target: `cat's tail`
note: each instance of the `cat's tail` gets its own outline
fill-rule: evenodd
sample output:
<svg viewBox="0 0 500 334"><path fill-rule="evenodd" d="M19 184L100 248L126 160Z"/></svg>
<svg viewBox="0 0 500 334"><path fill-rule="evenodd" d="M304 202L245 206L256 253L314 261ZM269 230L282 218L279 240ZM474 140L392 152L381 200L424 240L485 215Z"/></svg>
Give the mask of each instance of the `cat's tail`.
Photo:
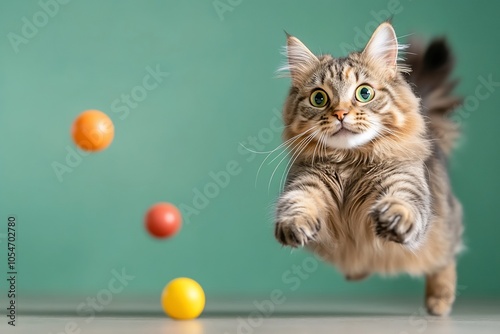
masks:
<svg viewBox="0 0 500 334"><path fill-rule="evenodd" d="M454 58L448 44L444 38L433 39L428 45L418 41L412 41L407 51L405 63L412 69L408 78L414 89L416 94L421 98L422 112L429 122L429 126L433 139L437 139L438 144L446 155L449 155L459 134L458 125L451 120L450 116L454 111L462 102L462 97L453 94L453 90L458 82L458 80L450 78L454 65Z"/></svg>

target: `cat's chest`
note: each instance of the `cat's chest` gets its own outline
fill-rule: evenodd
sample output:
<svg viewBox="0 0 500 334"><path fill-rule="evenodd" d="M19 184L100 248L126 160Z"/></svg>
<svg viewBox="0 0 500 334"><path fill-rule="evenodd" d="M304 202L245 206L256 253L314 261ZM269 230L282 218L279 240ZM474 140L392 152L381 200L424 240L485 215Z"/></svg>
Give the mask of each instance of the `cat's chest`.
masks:
<svg viewBox="0 0 500 334"><path fill-rule="evenodd" d="M331 165L323 169L323 174L335 196L334 197L339 205L346 206L359 205L373 196L375 188L378 182L378 178L374 176L373 167L362 167L340 166Z"/></svg>

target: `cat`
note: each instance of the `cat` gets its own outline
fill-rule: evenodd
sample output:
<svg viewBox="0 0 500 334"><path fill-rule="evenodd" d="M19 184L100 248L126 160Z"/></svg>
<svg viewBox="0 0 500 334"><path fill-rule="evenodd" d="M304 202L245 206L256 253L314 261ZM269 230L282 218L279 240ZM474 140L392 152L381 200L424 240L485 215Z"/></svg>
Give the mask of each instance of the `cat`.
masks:
<svg viewBox="0 0 500 334"><path fill-rule="evenodd" d="M384 22L376 29L362 52L354 52L343 58L336 58L329 55L316 56L296 37L287 34L287 70L291 78L291 87L283 109L283 138L292 155L292 164L282 192L276 203L275 224L275 237L283 246L305 247L336 266L348 280L360 280L374 273L385 274L407 273L426 277L425 303L429 314L444 315L450 313L455 298L456 282L456 257L463 248L462 206L452 192L447 172L447 161L459 132L456 125L448 117L462 100L451 93L456 83L449 78L453 65L453 57L445 39L435 39L426 47L415 43L407 52L408 57L405 63L398 58L405 46L399 45L392 23Z"/></svg>

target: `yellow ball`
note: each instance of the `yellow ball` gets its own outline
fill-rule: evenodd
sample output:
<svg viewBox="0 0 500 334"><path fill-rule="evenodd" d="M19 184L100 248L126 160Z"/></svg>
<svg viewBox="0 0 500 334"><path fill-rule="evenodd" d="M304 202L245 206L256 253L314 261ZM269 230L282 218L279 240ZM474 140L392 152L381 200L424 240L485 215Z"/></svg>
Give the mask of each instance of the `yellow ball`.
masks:
<svg viewBox="0 0 500 334"><path fill-rule="evenodd" d="M161 298L162 306L166 314L175 319L185 320L197 318L203 311L205 304L205 295L201 286L195 281L189 278L176 278L167 284L163 290Z"/></svg>

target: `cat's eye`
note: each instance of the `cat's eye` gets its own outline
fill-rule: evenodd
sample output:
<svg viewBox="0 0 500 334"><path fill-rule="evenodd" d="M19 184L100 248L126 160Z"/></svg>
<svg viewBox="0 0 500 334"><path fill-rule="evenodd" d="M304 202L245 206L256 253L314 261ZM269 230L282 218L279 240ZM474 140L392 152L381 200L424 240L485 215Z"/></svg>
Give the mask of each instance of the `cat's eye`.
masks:
<svg viewBox="0 0 500 334"><path fill-rule="evenodd" d="M328 102L328 96L324 90L320 89L315 89L310 96L310 101L311 105L315 107L320 108L324 107Z"/></svg>
<svg viewBox="0 0 500 334"><path fill-rule="evenodd" d="M374 90L371 86L364 84L365 85L361 85L356 89L355 96L357 101L364 103L368 102L372 100L375 94Z"/></svg>

